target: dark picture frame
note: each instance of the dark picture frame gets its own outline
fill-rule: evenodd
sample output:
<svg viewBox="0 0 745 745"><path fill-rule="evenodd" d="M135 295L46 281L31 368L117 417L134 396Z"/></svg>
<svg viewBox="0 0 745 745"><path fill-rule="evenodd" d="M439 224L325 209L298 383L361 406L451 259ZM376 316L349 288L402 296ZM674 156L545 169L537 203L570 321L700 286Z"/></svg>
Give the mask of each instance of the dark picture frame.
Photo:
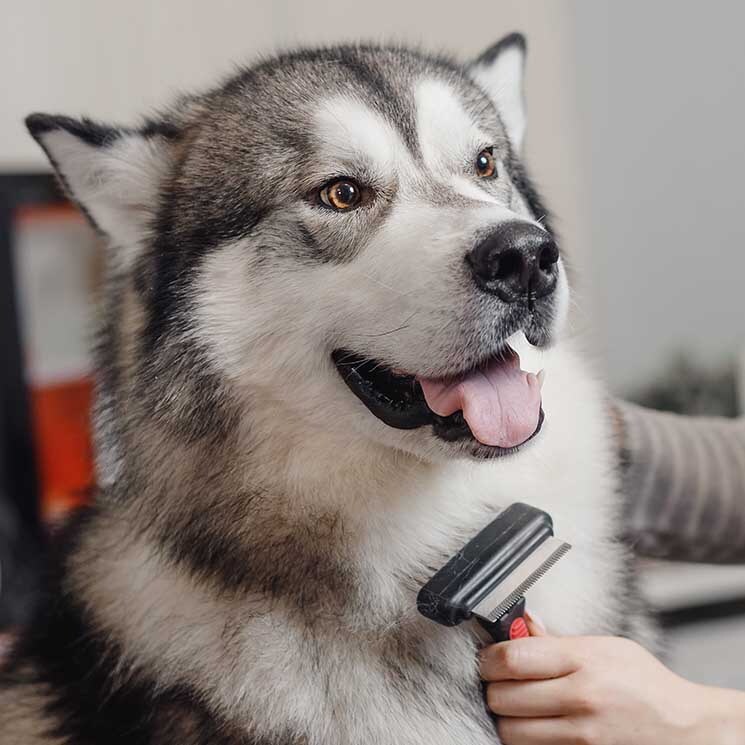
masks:
<svg viewBox="0 0 745 745"><path fill-rule="evenodd" d="M0 597L0 627L23 623L31 612L44 552L45 536L40 513L38 471L35 454L16 291L14 245L15 223L18 210L27 207L69 205L68 201L60 190L52 173L39 172L0 173L0 348L3 354L0 369L0 559L3 576L3 591Z"/></svg>

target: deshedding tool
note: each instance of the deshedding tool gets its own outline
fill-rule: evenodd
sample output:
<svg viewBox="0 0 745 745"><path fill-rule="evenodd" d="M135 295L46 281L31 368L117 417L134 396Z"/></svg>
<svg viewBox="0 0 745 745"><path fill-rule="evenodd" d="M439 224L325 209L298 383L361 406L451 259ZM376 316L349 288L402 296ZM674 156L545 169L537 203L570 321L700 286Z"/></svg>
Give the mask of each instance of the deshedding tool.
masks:
<svg viewBox="0 0 745 745"><path fill-rule="evenodd" d="M497 642L530 635L525 619L525 593L570 550L571 545L553 536L553 521L548 513L523 503L513 503L454 556L421 589L417 598L418 611L428 618L446 626L454 626L474 616Z"/></svg>

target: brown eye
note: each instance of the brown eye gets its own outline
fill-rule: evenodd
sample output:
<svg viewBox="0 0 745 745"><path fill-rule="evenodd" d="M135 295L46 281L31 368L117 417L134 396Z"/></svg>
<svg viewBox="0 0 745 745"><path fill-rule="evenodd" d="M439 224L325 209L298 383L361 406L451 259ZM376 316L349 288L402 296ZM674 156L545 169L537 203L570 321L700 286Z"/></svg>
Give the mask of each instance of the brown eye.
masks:
<svg viewBox="0 0 745 745"><path fill-rule="evenodd" d="M352 209L358 206L361 200L361 189L354 181L346 179L339 179L328 184L322 188L319 195L321 200L325 205L338 211L343 211Z"/></svg>
<svg viewBox="0 0 745 745"><path fill-rule="evenodd" d="M497 172L497 167L495 159L492 152L492 148L486 148L479 153L475 163L477 175L481 178L490 178L495 176Z"/></svg>

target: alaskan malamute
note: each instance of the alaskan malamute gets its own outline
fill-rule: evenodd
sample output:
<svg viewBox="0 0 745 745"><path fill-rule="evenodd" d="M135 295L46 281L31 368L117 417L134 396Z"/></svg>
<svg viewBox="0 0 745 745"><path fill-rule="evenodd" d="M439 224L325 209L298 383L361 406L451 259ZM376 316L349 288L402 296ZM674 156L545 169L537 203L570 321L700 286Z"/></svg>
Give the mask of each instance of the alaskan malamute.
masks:
<svg viewBox="0 0 745 745"><path fill-rule="evenodd" d="M530 604L557 634L623 632L633 595L625 581L627 557L617 543L615 462L604 393L563 332L569 304L567 272L550 220L522 165L524 40L511 34L468 65L395 46L342 46L285 53L240 71L214 90L187 98L137 127L111 127L83 119L34 114L26 121L69 193L109 243L99 339L96 426L100 491L94 505L68 530L42 615L19 646L0 695L0 741L9 745L230 744L273 745L494 745L497 735L482 698L475 655L482 640L475 625L445 629L417 615L416 591L444 561L513 500L545 508L573 550L529 596Z"/></svg>

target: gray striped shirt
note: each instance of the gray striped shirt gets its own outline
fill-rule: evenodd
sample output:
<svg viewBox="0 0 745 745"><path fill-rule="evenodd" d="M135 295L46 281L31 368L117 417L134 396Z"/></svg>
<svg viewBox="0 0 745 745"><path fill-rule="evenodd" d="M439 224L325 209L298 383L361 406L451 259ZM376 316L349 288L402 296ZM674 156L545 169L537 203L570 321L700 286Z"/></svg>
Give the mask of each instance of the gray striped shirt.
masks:
<svg viewBox="0 0 745 745"><path fill-rule="evenodd" d="M625 465L623 486L627 501L626 523L630 540L638 554L652 557L718 563L745 562L745 419L689 417L655 411L625 403L618 403L624 434Z"/></svg>

